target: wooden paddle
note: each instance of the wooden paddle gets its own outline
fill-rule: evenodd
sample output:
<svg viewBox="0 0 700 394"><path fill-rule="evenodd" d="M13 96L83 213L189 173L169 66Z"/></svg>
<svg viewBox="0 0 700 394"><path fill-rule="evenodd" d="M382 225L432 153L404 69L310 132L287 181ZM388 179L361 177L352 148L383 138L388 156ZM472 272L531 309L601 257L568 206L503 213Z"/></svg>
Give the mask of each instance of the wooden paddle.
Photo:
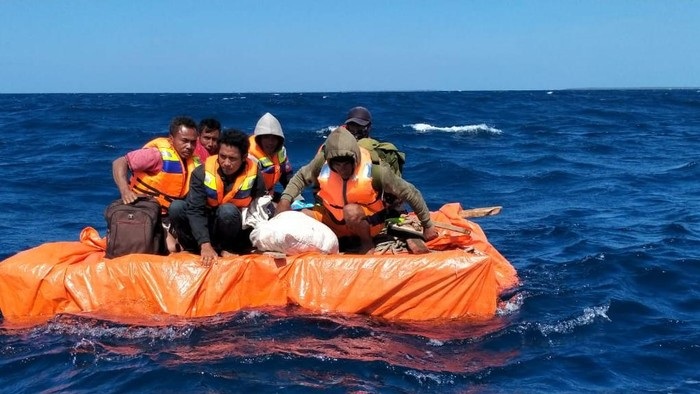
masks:
<svg viewBox="0 0 700 394"><path fill-rule="evenodd" d="M502 208L501 206L494 206L490 207L486 207L467 209L462 209L459 213L462 218L473 218L478 217L491 216L499 214Z"/></svg>
<svg viewBox="0 0 700 394"><path fill-rule="evenodd" d="M457 232L464 234L470 234L470 230L457 226L448 223L438 222L433 222L434 226L436 227L445 229Z"/></svg>
<svg viewBox="0 0 700 394"><path fill-rule="evenodd" d="M472 218L477 217L492 216L497 214L501 212L502 206L494 206L492 207L473 208L471 209L461 210L459 213L462 218ZM447 223L433 222L436 227L454 231L465 234L469 234L470 231L461 227L455 226Z"/></svg>
<svg viewBox="0 0 700 394"><path fill-rule="evenodd" d="M469 218L491 216L499 214L502 208L501 206L494 206L492 207L473 208L471 209L461 210L459 213L462 218ZM421 254L428 253L429 250L422 238L422 232L414 231L419 238L406 238L407 248L412 254ZM449 230L464 234L470 234L470 230L447 223L439 222L433 222L434 226L440 228Z"/></svg>

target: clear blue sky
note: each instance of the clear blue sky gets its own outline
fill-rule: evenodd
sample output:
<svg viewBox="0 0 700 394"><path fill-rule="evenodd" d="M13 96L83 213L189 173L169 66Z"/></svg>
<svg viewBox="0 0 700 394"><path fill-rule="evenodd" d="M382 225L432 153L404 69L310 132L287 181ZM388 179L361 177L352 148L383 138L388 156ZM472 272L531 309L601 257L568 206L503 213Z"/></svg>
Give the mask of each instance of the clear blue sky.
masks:
<svg viewBox="0 0 700 394"><path fill-rule="evenodd" d="M291 92L425 90L497 90L640 87L700 87L700 1L680 0L541 1L397 0L393 1L277 0L214 1L84 0L0 0L0 93L105 92Z"/></svg>

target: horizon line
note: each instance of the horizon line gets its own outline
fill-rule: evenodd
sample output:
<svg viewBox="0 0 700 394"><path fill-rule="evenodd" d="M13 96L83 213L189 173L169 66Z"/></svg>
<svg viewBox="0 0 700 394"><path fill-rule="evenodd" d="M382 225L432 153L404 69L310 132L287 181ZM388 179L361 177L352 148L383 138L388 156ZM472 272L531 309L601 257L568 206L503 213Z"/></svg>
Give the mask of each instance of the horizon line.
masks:
<svg viewBox="0 0 700 394"><path fill-rule="evenodd" d="M419 93L442 92L538 92L561 91L593 91L616 90L694 90L700 87L601 87L567 88L533 89L478 89L472 90L456 89L452 90L432 89L404 90L369 90L345 91L341 90L333 91L271 91L209 92L184 92L180 91L164 92L104 92L93 91L71 92L0 92L0 95L63 94L198 94L294 94L323 94L327 93L338 94L369 93Z"/></svg>

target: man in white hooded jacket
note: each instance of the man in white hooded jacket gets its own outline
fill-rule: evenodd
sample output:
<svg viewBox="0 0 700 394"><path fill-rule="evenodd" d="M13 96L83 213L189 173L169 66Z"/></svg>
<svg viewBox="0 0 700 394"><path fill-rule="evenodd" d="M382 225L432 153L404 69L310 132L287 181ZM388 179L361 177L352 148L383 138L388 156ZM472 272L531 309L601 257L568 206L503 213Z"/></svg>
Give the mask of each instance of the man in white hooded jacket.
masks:
<svg viewBox="0 0 700 394"><path fill-rule="evenodd" d="M271 113L265 113L257 122L253 135L249 137L250 144L249 155L257 159L268 193L274 196L273 200L278 201L280 193L274 193L275 184L280 183L282 188L286 187L293 174L292 167L287 155L284 145L284 134L280 123Z"/></svg>

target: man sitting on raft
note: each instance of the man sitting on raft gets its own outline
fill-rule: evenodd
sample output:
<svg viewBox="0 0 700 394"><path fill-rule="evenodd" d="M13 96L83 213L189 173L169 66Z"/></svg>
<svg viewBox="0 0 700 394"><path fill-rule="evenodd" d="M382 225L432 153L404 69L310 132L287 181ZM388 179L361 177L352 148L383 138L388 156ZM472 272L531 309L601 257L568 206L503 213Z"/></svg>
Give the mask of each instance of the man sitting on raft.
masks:
<svg viewBox="0 0 700 394"><path fill-rule="evenodd" d="M325 163L320 167L313 165L313 161L303 167L294 175L285 189L277 206L277 213L289 210L294 199L299 196L306 186L316 183L320 187L318 196L323 203L303 212L330 227L338 237L357 236L360 240L360 253L368 253L373 247L372 238L382 230L386 216L386 207L382 199L383 193L390 193L407 202L422 223L424 240L430 240L439 236L430 218L430 212L420 192L411 184L394 174L389 167L381 165L373 165L369 151L360 147L354 136L345 127L339 127L328 136L324 151Z"/></svg>

